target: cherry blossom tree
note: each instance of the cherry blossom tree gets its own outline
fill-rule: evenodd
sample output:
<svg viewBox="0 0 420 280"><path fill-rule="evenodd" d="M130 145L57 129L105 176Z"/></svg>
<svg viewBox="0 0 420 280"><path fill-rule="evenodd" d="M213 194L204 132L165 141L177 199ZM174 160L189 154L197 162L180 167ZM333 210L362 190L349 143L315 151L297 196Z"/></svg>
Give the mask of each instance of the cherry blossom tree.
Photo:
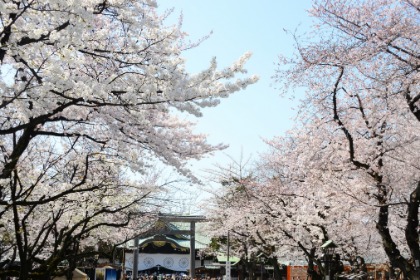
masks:
<svg viewBox="0 0 420 280"><path fill-rule="evenodd" d="M250 279L256 279L261 271L256 265L261 262L262 256L267 254L261 240L263 238L258 231L260 227L255 222L253 209L250 205L254 205L256 201L251 187L255 179L252 175L242 163L233 162L228 167L220 167L220 170L215 170L212 174L213 179L221 185L219 189L213 194L214 198L210 204L206 205L207 215L210 222L205 226L206 233L213 237L213 244L217 252L227 252L228 241L227 240L229 234L229 248L230 254L241 258L242 268L242 273ZM278 262L275 263L278 269Z"/></svg>
<svg viewBox="0 0 420 280"><path fill-rule="evenodd" d="M263 256L275 269L274 273L275 279L281 279L278 263L283 260L297 264L308 263L308 273L314 279L322 279L330 270L330 260L326 261L320 246L330 239L340 247L336 250L346 260L351 261L354 256L364 256L377 260L384 260L384 255L380 247L380 241L374 230L373 206L350 200L348 191L361 184L361 180L353 171L351 175L356 178L351 180L345 175L318 167L319 162L313 162L310 158L319 157L321 153L317 141L315 146L310 146L304 130L294 130L286 137L277 138L267 142L271 147L268 153L259 158L256 165L248 175L239 164L234 168L224 168L217 174L223 190L215 193L215 204L209 211L212 221L208 228L216 236L225 235L228 229L233 240L232 250L249 266L248 272L252 275L252 263L260 262ZM333 272L340 272L339 267ZM315 264L319 269L314 269ZM349 202L343 205L343 201Z"/></svg>
<svg viewBox="0 0 420 280"><path fill-rule="evenodd" d="M300 112L300 120L307 125L308 148L314 149L318 145L317 157L310 158L305 164L313 162L314 174L333 170L325 174L341 174L343 179L331 181L349 196L363 204L374 206L377 210L376 229L382 241L382 248L388 257L392 267L400 269L407 279L419 279L419 262L420 258L418 225L420 185L419 171L419 106L420 94L418 90L419 74L419 2L410 0L396 1L344 1L315 1L310 14L318 20L315 31L317 37L304 41L296 36L298 55L295 59L281 58L277 78L287 91L288 86L306 87L308 91ZM345 177L351 177L361 182L352 188L346 187Z"/></svg>
<svg viewBox="0 0 420 280"><path fill-rule="evenodd" d="M383 262L386 255L392 268L399 268L407 279L418 279L419 247L418 234L419 181L420 143L418 110L420 95L418 91L419 65L418 42L418 3L413 1L315 1L310 13L320 22L315 27L313 38L303 39L295 35L298 54L296 58L281 58L276 78L286 92L292 87L307 87L307 94L300 109L296 127L285 136L268 141L271 151L258 160L260 166L251 181L244 178L235 182L236 193L231 200L226 200L232 189L222 195L215 213L223 214L221 218L225 226L237 232L245 232L249 240L265 240L260 244L275 244L274 254L281 256L287 253L288 258L303 256L309 261L317 264L321 275L326 273L316 250L325 240L332 239L337 243L341 254L348 258L354 255L360 255L375 262ZM254 241L252 250L259 251L264 247Z"/></svg>
<svg viewBox="0 0 420 280"><path fill-rule="evenodd" d="M157 163L172 167L180 174L194 178L185 167L186 161L224 147L207 145L205 136L192 133L192 123L181 119L176 111L201 116L200 108L215 106L223 99L257 81L256 76L246 76L244 66L251 54L246 54L226 69L218 70L216 60L212 60L208 69L196 74L186 72L182 53L199 44L188 43L180 25L166 26L164 21L168 14L158 15L156 11L157 4L154 0L134 1L106 0L72 1L0 1L0 59L1 63L0 88L0 230L2 256L19 259L22 268L12 272L23 279L30 277L44 277L54 272L61 261L66 260L72 263L80 257L81 248L93 244L99 239L120 241L133 236L133 231L139 231L139 225L147 225L148 217L140 213L151 212L156 204L151 202L161 182L153 167Z"/></svg>
<svg viewBox="0 0 420 280"><path fill-rule="evenodd" d="M315 279L320 279L328 273L330 261L321 249L321 245L331 239L338 247L335 252L341 255L342 260L351 261L356 256L362 256L371 261L380 262L385 260L383 252L380 247L380 241L375 231L374 216L374 206L365 201L355 199L354 193L362 191L365 185L364 176L351 170L346 171L338 165L326 164L321 160L324 156L330 161L337 151L331 150L327 147L320 149L325 141L326 134L320 134L319 138L315 137L309 129L300 128L291 131L284 137L278 137L267 142L270 146L269 152L260 158L259 175L261 182L257 191L258 197L265 205L259 210L266 214L272 232L288 242L276 253L280 255L308 261L308 274ZM316 264L318 269L314 270Z"/></svg>

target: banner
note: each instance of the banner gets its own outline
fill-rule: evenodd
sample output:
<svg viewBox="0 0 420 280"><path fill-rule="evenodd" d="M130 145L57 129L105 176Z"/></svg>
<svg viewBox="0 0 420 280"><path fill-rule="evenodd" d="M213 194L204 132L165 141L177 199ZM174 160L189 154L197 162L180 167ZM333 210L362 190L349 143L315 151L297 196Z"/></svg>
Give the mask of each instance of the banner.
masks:
<svg viewBox="0 0 420 280"><path fill-rule="evenodd" d="M114 269L110 269L108 267L105 271L105 280L117 280L117 271Z"/></svg>
<svg viewBox="0 0 420 280"><path fill-rule="evenodd" d="M141 271L150 269L157 266L163 267L175 271L186 272L190 267L190 254L151 254L139 253L138 262L138 270ZM132 270L133 266L133 253L126 253L125 258L125 270Z"/></svg>

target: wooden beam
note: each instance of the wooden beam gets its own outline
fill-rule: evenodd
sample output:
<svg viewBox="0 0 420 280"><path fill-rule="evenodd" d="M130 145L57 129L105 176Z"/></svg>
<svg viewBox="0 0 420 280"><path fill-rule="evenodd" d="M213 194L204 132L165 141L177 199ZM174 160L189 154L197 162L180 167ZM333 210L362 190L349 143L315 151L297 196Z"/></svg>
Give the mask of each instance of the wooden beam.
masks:
<svg viewBox="0 0 420 280"><path fill-rule="evenodd" d="M186 223L195 222L202 222L206 221L206 217L204 216L183 216L168 214L159 214L158 217L160 220L170 222L188 222Z"/></svg>

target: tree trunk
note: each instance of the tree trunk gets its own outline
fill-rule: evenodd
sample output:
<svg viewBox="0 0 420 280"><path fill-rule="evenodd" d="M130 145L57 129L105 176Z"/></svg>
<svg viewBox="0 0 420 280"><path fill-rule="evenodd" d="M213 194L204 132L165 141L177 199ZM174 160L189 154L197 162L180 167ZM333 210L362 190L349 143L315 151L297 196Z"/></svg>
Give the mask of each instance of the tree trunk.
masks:
<svg viewBox="0 0 420 280"><path fill-rule="evenodd" d="M379 214L378 223L375 225L382 239L382 243L386 253L392 266L401 270L404 275L404 279L416 280L420 280L419 270L415 270L414 265L405 259L401 254L392 238L388 226L389 205L384 205L379 208ZM418 212L418 206L417 209ZM409 225L406 226L409 227ZM407 235L407 229L406 232Z"/></svg>
<svg viewBox="0 0 420 280"><path fill-rule="evenodd" d="M270 263L273 267L274 280L281 280L281 274L279 265L278 260L276 257L272 257L274 258L270 258L269 261Z"/></svg>
<svg viewBox="0 0 420 280"><path fill-rule="evenodd" d="M255 261L250 261L252 262L248 262L247 269L248 275L248 279L250 280L254 280L256 279L255 270Z"/></svg>
<svg viewBox="0 0 420 280"><path fill-rule="evenodd" d="M323 267L320 265L318 265L318 271L315 270L315 265L314 265L316 248L311 248L311 249L308 256L307 254L308 260L308 266L307 273L309 277L313 280L322 280L323 278Z"/></svg>
<svg viewBox="0 0 420 280"><path fill-rule="evenodd" d="M19 274L19 279L29 279L29 275L30 273L31 267L27 261L22 262L21 260L20 266L21 264Z"/></svg>
<svg viewBox="0 0 420 280"><path fill-rule="evenodd" d="M418 233L419 225L419 221L418 214L419 216L420 193L420 182L418 182L415 190L411 193L408 207L407 224L405 234L408 246L411 254L413 270L409 271L410 279L420 279L420 272L419 274L420 266L420 259L419 236L419 231Z"/></svg>

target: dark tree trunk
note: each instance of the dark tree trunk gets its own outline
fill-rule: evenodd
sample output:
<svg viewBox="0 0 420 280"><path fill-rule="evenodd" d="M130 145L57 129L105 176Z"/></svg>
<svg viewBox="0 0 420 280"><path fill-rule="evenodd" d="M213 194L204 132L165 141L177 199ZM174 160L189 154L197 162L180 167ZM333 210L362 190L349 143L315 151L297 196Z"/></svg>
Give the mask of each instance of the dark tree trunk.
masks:
<svg viewBox="0 0 420 280"><path fill-rule="evenodd" d="M312 247L308 255L307 253L308 261L308 266L307 273L309 277L313 280L322 280L323 278L323 268L319 261L317 264L318 266L318 271L315 270L315 264L316 260L315 255L316 249Z"/></svg>
<svg viewBox="0 0 420 280"><path fill-rule="evenodd" d="M380 207L379 212L378 222L376 227L382 239L383 246L393 268L399 268L403 274L404 279L420 280L419 266L417 267L420 261L419 238L418 228L419 224L418 213L419 209L420 187L420 182L418 182L415 190L411 193L407 208L408 213L407 218L407 224L405 232L406 241L410 251L412 259L412 261L409 261L402 256L391 236L388 226L389 208L386 204Z"/></svg>
<svg viewBox="0 0 420 280"><path fill-rule="evenodd" d="M255 269L256 271L255 267L255 263L257 262L253 261L250 261L252 262L248 262L247 269L248 275L248 279L251 280L256 280Z"/></svg>
<svg viewBox="0 0 420 280"><path fill-rule="evenodd" d="M278 260L276 257L272 257L274 258L270 258L269 261L270 263L273 267L274 280L281 280L282 275L281 274L279 265Z"/></svg>
<svg viewBox="0 0 420 280"><path fill-rule="evenodd" d="M420 259L419 236L419 221L418 214L419 216L420 193L420 182L418 182L416 187L414 191L410 194L410 198L407 209L407 225L405 231L405 235L406 239L411 255L411 259L406 265L406 269L404 270L406 278L416 280L420 279Z"/></svg>
<svg viewBox="0 0 420 280"><path fill-rule="evenodd" d="M420 261L419 235L419 216L420 194L420 182L418 182L415 190L411 193L408 208L407 222L407 226L405 232L406 239L411 255L413 261L412 264L414 268L417 279L419 279Z"/></svg>

